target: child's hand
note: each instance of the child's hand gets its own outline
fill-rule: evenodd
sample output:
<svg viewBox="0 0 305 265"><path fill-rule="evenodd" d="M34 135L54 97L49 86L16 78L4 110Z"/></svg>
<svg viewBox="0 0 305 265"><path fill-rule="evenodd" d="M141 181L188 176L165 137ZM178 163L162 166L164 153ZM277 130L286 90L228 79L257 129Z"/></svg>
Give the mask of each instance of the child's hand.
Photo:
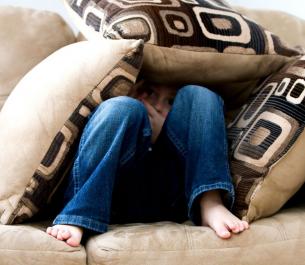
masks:
<svg viewBox="0 0 305 265"><path fill-rule="evenodd" d="M148 112L148 114L152 130L152 143L156 143L155 142L161 131L163 125L165 121L165 117L164 117L150 104L143 98L141 100L145 106Z"/></svg>

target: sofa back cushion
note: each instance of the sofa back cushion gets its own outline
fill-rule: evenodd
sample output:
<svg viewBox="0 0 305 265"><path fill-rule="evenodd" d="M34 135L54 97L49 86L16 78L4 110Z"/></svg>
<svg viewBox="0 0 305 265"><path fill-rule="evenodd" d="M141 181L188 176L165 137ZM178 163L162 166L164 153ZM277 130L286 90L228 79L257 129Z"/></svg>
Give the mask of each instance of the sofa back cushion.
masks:
<svg viewBox="0 0 305 265"><path fill-rule="evenodd" d="M143 39L145 43L143 68L141 69L143 76L156 82L167 83L194 83L207 86L219 92L232 107L242 105L259 80L278 70L287 62L291 60L291 56L298 55L297 51L284 45L278 37L251 20L244 17L221 0L187 1L168 0L156 1L125 1L117 0L113 1L101 0L64 0L73 20L87 39L103 38L118 39Z"/></svg>
<svg viewBox="0 0 305 265"><path fill-rule="evenodd" d="M257 90L258 91L244 107L237 117L229 126L229 138L231 142L231 167L236 189L236 199L234 210L240 217L249 221L273 214L280 209L283 205L305 182L305 133L304 129L305 125L305 55L266 80Z"/></svg>
<svg viewBox="0 0 305 265"><path fill-rule="evenodd" d="M45 205L65 176L74 155L74 150L83 127L87 120L86 118L95 107L107 98L119 95L126 95L134 83L142 62L142 54L143 44L141 40L105 40L103 41L80 42L65 47L52 54L30 71L19 83L6 101L0 116L0 144L1 148L0 157L0 223L5 224L17 223L29 218Z"/></svg>
<svg viewBox="0 0 305 265"><path fill-rule="evenodd" d="M58 14L46 11L41 11L17 7L7 6L0 6L0 67L0 111L7 97L22 77L39 62L58 49L71 43L75 42L75 37L72 31Z"/></svg>
<svg viewBox="0 0 305 265"><path fill-rule="evenodd" d="M272 10L256 9L252 9L238 6L234 8L244 15L258 22L265 28L275 33L284 41L289 45L293 47L296 46L300 48L305 48L305 20L296 16L290 14L282 11Z"/></svg>

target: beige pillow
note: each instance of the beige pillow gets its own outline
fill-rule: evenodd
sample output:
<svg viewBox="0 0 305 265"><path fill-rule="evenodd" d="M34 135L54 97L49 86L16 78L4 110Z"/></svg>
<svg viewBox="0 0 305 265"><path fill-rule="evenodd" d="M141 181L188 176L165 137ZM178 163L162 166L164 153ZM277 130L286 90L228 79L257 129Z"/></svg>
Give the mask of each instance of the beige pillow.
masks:
<svg viewBox="0 0 305 265"><path fill-rule="evenodd" d="M0 70L0 110L11 91L22 77L34 66L50 54L60 48L71 43L75 42L75 36L71 30L59 15L46 11L41 11L17 7L4 6L0 6Z"/></svg>
<svg viewBox="0 0 305 265"><path fill-rule="evenodd" d="M1 148L0 157L0 223L7 224L20 222L30 217L40 209L47 201L65 175L74 154L74 149L87 117L93 109L105 99L119 95L126 95L134 83L142 62L143 41L139 40L105 40L103 41L81 42L67 46L54 53L35 67L21 80L9 97L3 107L0 117L0 144Z"/></svg>
<svg viewBox="0 0 305 265"><path fill-rule="evenodd" d="M289 198L302 186L305 181L305 72L305 56L268 78L257 90L259 92L243 107L241 112L229 126L228 136L231 142L231 168L236 188L236 201L233 209L239 216L248 221L252 221L273 214L278 211Z"/></svg>
<svg viewBox="0 0 305 265"><path fill-rule="evenodd" d="M63 0L75 23L87 39L103 38L120 39L143 39L145 43L142 73L148 79L152 79L156 82L169 83L195 83L208 86L221 94L229 104L229 108L238 106L245 102L252 90L260 80L277 71L286 63L290 61L298 52L284 45L279 38L251 20L244 17L222 1L216 0L198 1L194 0L180 1L175 0L153 1L131 1Z"/></svg>

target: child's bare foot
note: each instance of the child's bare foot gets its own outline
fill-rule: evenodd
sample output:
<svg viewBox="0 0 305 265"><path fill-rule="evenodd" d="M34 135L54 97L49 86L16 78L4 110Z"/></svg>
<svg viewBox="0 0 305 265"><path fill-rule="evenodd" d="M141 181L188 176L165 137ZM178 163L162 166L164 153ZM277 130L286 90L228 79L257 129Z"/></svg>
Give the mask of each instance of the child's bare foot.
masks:
<svg viewBox="0 0 305 265"><path fill-rule="evenodd" d="M73 247L76 247L80 245L81 239L83 234L83 230L81 227L70 225L55 225L52 227L48 227L46 231L47 233L48 234L60 240L64 241L69 245Z"/></svg>
<svg viewBox="0 0 305 265"><path fill-rule="evenodd" d="M220 238L227 239L231 237L231 232L235 233L239 233L249 228L248 222L241 220L231 213L223 204L218 190L213 190L204 193L201 198L200 203L201 211L202 225L206 226L210 226L216 233Z"/></svg>

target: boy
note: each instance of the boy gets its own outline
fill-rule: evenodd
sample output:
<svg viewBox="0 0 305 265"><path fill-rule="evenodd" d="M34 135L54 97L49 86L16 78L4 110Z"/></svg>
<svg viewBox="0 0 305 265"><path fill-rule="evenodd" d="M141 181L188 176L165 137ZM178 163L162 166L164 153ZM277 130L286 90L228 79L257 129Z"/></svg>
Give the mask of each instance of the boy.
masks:
<svg viewBox="0 0 305 265"><path fill-rule="evenodd" d="M231 180L228 162L222 99L214 93L203 87L188 85L178 90L173 87L153 84L141 81L136 99L129 97L118 97L105 101L92 113L82 135L75 161L70 176L70 182L67 188L64 208L54 221L54 226L47 229L47 233L71 246L79 246L85 229L101 233L106 232L108 223L147 222L167 220L180 222L189 218L197 225L210 226L220 238L229 239L232 233L239 233L249 228L249 224L233 215L224 204L231 208L234 198L234 190Z"/></svg>

